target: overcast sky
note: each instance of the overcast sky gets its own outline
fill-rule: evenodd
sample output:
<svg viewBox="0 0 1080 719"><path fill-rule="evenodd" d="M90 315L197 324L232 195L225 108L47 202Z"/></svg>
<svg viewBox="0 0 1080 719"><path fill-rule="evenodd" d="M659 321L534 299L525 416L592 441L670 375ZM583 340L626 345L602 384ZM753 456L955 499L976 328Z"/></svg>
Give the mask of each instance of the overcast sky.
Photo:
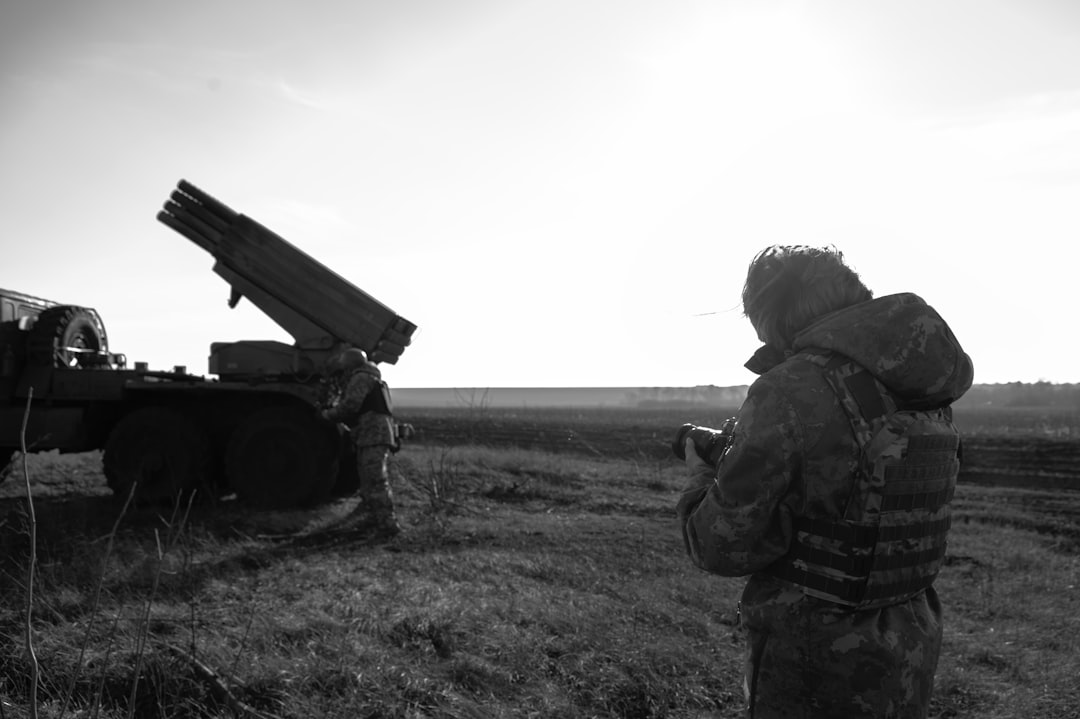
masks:
<svg viewBox="0 0 1080 719"><path fill-rule="evenodd" d="M211 256L154 219L181 177L274 230L420 327L399 363L383 370L392 387L737 385L754 380L742 365L758 344L738 304L746 267L757 251L772 243L834 243L877 295L911 290L940 310L975 361L976 382L1080 382L1077 286L1080 224L1080 4L1069 0L746 1L539 0L229 1L17 0L0 5L0 220L4 224L0 285L66 303L94 306L104 315L111 349L163 369L179 363L201 374L212 341L291 338L247 302L228 310L229 287L211 271Z"/></svg>

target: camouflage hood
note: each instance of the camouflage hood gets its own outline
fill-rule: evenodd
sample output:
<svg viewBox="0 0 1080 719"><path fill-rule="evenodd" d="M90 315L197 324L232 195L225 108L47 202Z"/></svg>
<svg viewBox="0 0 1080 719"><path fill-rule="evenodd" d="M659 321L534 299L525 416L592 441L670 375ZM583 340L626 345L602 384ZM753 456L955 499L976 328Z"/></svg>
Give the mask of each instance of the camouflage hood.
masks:
<svg viewBox="0 0 1080 719"><path fill-rule="evenodd" d="M973 364L941 316L914 293L901 293L878 298L826 315L797 335L793 343L795 352L811 349L833 351L848 357L870 372L898 397L908 402L936 406L953 402L969 389L973 380ZM745 366L761 374L782 359L763 348Z"/></svg>

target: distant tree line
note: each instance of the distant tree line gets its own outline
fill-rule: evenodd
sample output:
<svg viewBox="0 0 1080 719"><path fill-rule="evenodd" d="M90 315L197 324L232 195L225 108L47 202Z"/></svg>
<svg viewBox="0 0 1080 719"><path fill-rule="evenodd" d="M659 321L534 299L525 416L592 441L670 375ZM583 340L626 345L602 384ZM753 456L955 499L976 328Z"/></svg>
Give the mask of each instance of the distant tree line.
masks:
<svg viewBox="0 0 1080 719"><path fill-rule="evenodd" d="M1080 409L1080 384L1072 383L1057 384L1044 381L1032 383L1016 382L992 384L976 384L956 404L961 405L971 405L1009 407L1047 407Z"/></svg>
<svg viewBox="0 0 1080 719"><path fill-rule="evenodd" d="M436 407L443 406L482 410L492 407L582 407L591 406L651 408L731 408L741 406L749 389L747 385L721 387L712 385L687 387L591 388L478 388L394 389L395 404L400 407ZM1080 409L1080 384L1028 383L1013 382L1000 384L975 384L957 404L961 406L1023 407Z"/></svg>
<svg viewBox="0 0 1080 719"><path fill-rule="evenodd" d="M956 403L960 406L1037 407L1080 409L1080 384L1058 384L1042 381L1034 383L1017 382L993 384L976 384ZM668 408L709 406L718 407L738 407L746 397L748 386L719 387L709 385L690 387L664 387L640 388L627 392L623 404L644 408Z"/></svg>
<svg viewBox="0 0 1080 719"><path fill-rule="evenodd" d="M707 385L691 387L662 387L638 388L628 392L625 401L626 405L644 408L669 408L711 406L716 407L738 407L745 399L748 386L721 387Z"/></svg>

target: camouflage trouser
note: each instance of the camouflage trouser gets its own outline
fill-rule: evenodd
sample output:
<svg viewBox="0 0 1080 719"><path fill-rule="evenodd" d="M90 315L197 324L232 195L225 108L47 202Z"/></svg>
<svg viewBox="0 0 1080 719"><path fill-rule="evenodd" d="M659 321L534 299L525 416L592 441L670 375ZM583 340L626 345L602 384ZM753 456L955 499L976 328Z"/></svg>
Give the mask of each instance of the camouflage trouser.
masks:
<svg viewBox="0 0 1080 719"><path fill-rule="evenodd" d="M370 517L386 520L394 520L394 508L387 467L390 448L384 445L357 447L357 466L359 481L356 494L360 500L356 510Z"/></svg>
<svg viewBox="0 0 1080 719"><path fill-rule="evenodd" d="M356 456L358 480L355 496L360 500L352 514L365 523L380 526L397 525L389 482L388 457L396 441L393 420L389 415L373 412L366 412L361 414L350 432Z"/></svg>
<svg viewBox="0 0 1080 719"><path fill-rule="evenodd" d="M796 599L801 591L772 595L767 604L743 609L748 644L745 685L748 707L747 716L756 719L853 719L863 717L877 719L922 719L927 716L942 637L940 606L933 588L909 601L877 610L853 612L807 598Z"/></svg>

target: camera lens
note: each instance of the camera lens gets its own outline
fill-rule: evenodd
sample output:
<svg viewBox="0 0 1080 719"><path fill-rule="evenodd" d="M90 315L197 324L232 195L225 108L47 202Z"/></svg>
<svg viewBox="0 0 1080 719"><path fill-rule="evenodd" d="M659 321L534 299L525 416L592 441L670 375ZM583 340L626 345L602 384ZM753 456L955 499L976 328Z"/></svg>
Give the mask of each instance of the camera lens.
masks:
<svg viewBox="0 0 1080 719"><path fill-rule="evenodd" d="M691 430L695 429L695 425L687 423L681 426L677 432L672 444L672 449L673 453L679 460L686 460L685 451L685 441L687 436Z"/></svg>
<svg viewBox="0 0 1080 719"><path fill-rule="evenodd" d="M735 422L733 418L725 421L720 430L697 426L692 424L685 424L680 427L672 444L673 453L678 458L685 461L685 442L688 437L693 441L696 452L706 463L712 466L716 466L723 455L734 431Z"/></svg>

